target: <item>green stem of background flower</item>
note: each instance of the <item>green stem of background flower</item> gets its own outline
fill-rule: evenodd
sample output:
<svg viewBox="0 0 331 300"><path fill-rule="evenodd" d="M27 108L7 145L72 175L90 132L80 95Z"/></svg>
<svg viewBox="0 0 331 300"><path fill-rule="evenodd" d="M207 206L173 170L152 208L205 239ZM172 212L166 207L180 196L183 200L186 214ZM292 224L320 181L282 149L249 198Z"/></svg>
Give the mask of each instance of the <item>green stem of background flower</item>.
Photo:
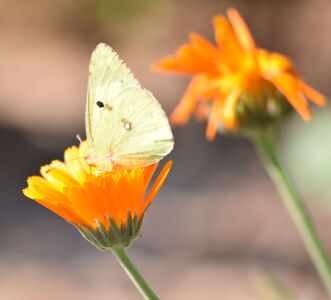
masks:
<svg viewBox="0 0 331 300"><path fill-rule="evenodd" d="M133 263L129 257L125 248L117 246L118 247L113 247L112 250L115 256L125 271L144 298L144 299L149 300L157 300L159 299L153 291L146 282Z"/></svg>
<svg viewBox="0 0 331 300"><path fill-rule="evenodd" d="M280 193L290 215L297 228L301 237L328 292L331 298L331 269L329 261L325 251L314 227L297 190L282 164L276 151L275 144L275 136L272 131L264 130L259 132L255 131L253 135L250 135L260 155L269 174Z"/></svg>

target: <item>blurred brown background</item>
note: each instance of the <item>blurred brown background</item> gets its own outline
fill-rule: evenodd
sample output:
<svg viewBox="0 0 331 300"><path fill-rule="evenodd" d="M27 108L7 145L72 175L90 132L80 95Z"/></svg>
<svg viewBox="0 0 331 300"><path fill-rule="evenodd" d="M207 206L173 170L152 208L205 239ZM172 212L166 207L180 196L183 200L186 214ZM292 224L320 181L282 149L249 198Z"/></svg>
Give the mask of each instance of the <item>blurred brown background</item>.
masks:
<svg viewBox="0 0 331 300"><path fill-rule="evenodd" d="M89 56L96 44L102 41L111 45L129 65L143 85L154 93L168 113L173 109L185 89L187 78L151 73L150 63L173 51L186 40L189 32L196 31L212 40L211 16L223 13L230 6L237 8L246 20L259 46L283 53L293 58L299 71L306 80L326 95L331 95L331 2L327 0L244 0L240 1L206 0L163 1L159 0L58 0L0 0L0 187L0 300L140 299L139 295L110 253L100 253L79 236L74 228L52 213L24 197L21 192L28 175L38 174L39 166L55 158L62 158L63 151L68 145L77 144L76 133L84 135L84 112ZM188 126L174 129L176 147L170 158L174 160L174 167L165 185L146 216L141 236L129 250L142 272L163 299L327 299L301 243L275 190L266 175L251 145L245 140L227 136L218 137L214 142L207 142L204 137L205 124L198 124L192 121ZM294 115L284 127L280 144L281 153L303 194L331 257L331 110L314 110L314 122L306 125Z"/></svg>

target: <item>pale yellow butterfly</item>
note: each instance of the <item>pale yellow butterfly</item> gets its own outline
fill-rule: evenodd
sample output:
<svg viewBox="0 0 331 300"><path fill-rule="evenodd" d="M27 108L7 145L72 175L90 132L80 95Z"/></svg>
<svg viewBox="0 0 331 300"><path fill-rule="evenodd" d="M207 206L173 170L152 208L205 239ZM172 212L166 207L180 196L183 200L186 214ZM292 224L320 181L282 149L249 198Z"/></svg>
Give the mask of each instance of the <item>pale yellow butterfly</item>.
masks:
<svg viewBox="0 0 331 300"><path fill-rule="evenodd" d="M158 162L172 150L174 145L173 136L167 117L160 104L148 90L142 88L131 72L110 46L100 43L93 52L89 68L89 76L86 111L86 133L89 146L89 162L103 170L112 170L119 168L143 167Z"/></svg>

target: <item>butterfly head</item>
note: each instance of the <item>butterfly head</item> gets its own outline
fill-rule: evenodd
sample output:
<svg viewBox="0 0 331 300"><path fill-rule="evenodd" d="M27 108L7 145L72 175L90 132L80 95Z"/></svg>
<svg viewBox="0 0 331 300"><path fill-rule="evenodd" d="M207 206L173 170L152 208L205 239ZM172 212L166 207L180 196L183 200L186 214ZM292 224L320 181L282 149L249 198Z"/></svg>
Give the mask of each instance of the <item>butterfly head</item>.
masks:
<svg viewBox="0 0 331 300"><path fill-rule="evenodd" d="M90 166L97 169L99 171L103 172L107 172L118 171L119 167L114 161L112 153L109 153L106 157L96 156L92 154L89 154L87 158L87 161Z"/></svg>

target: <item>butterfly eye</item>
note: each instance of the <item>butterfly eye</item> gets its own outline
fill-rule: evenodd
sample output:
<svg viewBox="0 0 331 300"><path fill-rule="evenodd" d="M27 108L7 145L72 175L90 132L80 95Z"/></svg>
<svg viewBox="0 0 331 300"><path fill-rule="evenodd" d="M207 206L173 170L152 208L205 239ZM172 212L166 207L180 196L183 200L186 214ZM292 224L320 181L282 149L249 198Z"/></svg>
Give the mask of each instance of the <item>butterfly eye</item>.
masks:
<svg viewBox="0 0 331 300"><path fill-rule="evenodd" d="M97 101L96 104L99 108L103 108L105 106L103 102L99 101Z"/></svg>

